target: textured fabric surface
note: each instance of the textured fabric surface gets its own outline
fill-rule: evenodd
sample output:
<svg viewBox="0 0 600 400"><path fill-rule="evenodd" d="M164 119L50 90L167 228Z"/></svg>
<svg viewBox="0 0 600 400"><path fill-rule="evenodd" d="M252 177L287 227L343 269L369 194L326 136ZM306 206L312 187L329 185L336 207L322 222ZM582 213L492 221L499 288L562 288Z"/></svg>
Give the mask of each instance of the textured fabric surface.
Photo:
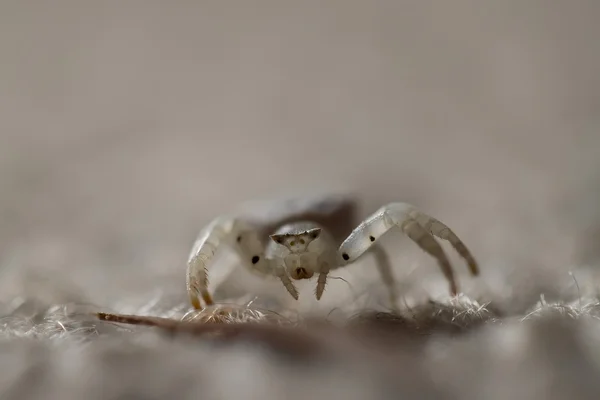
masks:
<svg viewBox="0 0 600 400"><path fill-rule="evenodd" d="M508 0L491 4L472 0L403 2L385 1L129 1L86 2L61 0L49 3L10 0L0 3L0 310L1 319L0 398L210 398L441 398L597 398L597 294L600 228L598 169L600 148L598 12L600 4L594 0L562 2ZM387 235L383 243L393 256L405 313L438 301L415 321L372 312L386 312L385 293L369 258L335 275L320 303L313 298L314 281L300 286L300 300L294 303L280 286L238 271L225 280L224 271L236 262L223 253L211 274L225 282L218 301L262 307L299 319L324 318L338 328L353 320L369 332L315 330L303 343L320 349L315 358L291 352L288 343L269 351L277 337L219 342L199 337L183 338L141 326L122 326L96 321L91 313L101 311L179 318L186 313L185 261L198 230L214 216L236 210L244 203L325 192L352 192L360 200L359 219L388 201L408 201L452 226L481 263L482 275L473 279L450 249L466 304L448 304L447 286L433 261L399 234ZM440 333L414 338L414 329ZM449 330L458 317L465 329Z"/></svg>

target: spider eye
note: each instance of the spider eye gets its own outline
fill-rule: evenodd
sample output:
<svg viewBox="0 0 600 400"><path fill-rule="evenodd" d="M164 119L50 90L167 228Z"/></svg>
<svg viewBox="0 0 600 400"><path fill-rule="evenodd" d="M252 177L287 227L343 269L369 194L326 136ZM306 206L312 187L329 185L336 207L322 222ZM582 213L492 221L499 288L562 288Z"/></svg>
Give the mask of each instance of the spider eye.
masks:
<svg viewBox="0 0 600 400"><path fill-rule="evenodd" d="M305 241L302 239L300 239L299 242L302 246L303 245L305 244Z"/></svg>
<svg viewBox="0 0 600 400"><path fill-rule="evenodd" d="M282 239L284 238L279 235L274 234L269 237L275 242L279 244L283 244L284 240Z"/></svg>
<svg viewBox="0 0 600 400"><path fill-rule="evenodd" d="M295 241L292 240L290 243L290 246L294 246L295 245Z"/></svg>

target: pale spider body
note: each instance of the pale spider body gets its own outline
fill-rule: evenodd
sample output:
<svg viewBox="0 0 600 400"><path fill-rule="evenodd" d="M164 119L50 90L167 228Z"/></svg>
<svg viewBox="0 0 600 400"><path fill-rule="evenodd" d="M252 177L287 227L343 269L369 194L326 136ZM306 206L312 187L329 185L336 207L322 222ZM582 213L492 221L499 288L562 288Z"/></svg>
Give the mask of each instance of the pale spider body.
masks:
<svg viewBox="0 0 600 400"><path fill-rule="evenodd" d="M367 252L373 253L382 279L387 288L392 306L396 304L397 296L391 264L386 254L378 244L378 240L391 229L400 229L423 250L435 258L449 283L451 295L457 295L458 288L451 265L443 249L434 237L447 240L466 261L472 276L479 273L477 263L465 245L451 229L440 221L420 211L410 204L397 202L385 205L370 215L351 231L340 244L330 230L314 220L321 219L322 215L309 212L290 212L280 224L271 224L272 232L265 233L258 225L244 218L221 216L210 222L200 233L189 255L187 273L187 287L189 298L195 309L202 309L200 298L208 305L214 303L208 289L208 270L215 253L220 246L227 246L237 252L243 265L251 271L278 278L292 297L298 300L298 292L293 282L297 280L317 278L316 299L322 298L329 272L354 262ZM301 218L307 214L315 217L307 219Z"/></svg>

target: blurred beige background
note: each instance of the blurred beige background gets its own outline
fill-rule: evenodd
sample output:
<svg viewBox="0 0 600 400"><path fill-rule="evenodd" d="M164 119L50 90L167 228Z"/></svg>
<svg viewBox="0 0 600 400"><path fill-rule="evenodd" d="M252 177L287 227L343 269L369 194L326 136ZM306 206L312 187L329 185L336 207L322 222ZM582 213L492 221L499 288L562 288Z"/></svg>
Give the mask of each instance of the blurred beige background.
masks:
<svg viewBox="0 0 600 400"><path fill-rule="evenodd" d="M66 1L44 2L8 0L0 6L0 248L3 300L35 282L37 294L57 296L57 283L76 284L88 299L104 304L135 290L148 295L159 285L173 288L174 296L183 302L183 270L188 251L201 224L247 200L328 189L352 191L361 197L364 215L388 201L410 201L451 225L470 246L485 268L481 281L492 287L533 286L532 297L554 284L559 292L571 284L566 269L595 261L593 234L598 231L600 183L597 178L600 149L600 55L597 1L350 1ZM408 246L402 246L424 263L430 262ZM467 279L465 288L484 287Z"/></svg>

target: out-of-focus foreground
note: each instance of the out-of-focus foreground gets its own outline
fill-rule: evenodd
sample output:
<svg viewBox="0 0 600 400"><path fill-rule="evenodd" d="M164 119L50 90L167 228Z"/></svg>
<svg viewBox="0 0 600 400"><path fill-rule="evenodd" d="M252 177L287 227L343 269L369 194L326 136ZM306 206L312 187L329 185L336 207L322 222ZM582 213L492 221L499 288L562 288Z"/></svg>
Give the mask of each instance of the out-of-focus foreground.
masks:
<svg viewBox="0 0 600 400"><path fill-rule="evenodd" d="M485 4L474 0L401 2L386 1L218 2L153 1L105 2L57 1L48 3L8 0L0 5L0 296L4 336L0 366L1 398L114 398L121 396L196 398L304 398L308 397L387 398L392 394L418 398L566 398L596 398L597 357L583 348L599 327L557 322L515 323L541 300L567 302L593 315L598 277L600 226L600 134L600 51L597 1L546 2L509 0ZM474 280L462 271L459 278L463 292L512 321L458 339L432 338L424 345L400 349L388 369L395 378L375 380L368 360L354 370L292 363L287 370L261 348L242 346L219 350L208 344L172 341L136 328L136 335L118 333L106 322L95 328L81 317L66 316L52 305L68 304L147 315L178 315L186 309L185 259L198 231L211 217L234 210L243 202L324 191L353 192L362 201L361 217L390 201L408 201L445 221L461 236L481 263L482 275ZM240 303L267 292L304 316L315 312L331 316L375 308L385 299L377 273L365 262L338 274L346 280L332 280L321 302L313 300L313 282L302 286L299 302L292 302L280 287L236 275ZM385 244L393 254L402 291L411 306L445 294L446 286L434 263L400 235L390 235ZM84 347L73 340L105 332Z"/></svg>

